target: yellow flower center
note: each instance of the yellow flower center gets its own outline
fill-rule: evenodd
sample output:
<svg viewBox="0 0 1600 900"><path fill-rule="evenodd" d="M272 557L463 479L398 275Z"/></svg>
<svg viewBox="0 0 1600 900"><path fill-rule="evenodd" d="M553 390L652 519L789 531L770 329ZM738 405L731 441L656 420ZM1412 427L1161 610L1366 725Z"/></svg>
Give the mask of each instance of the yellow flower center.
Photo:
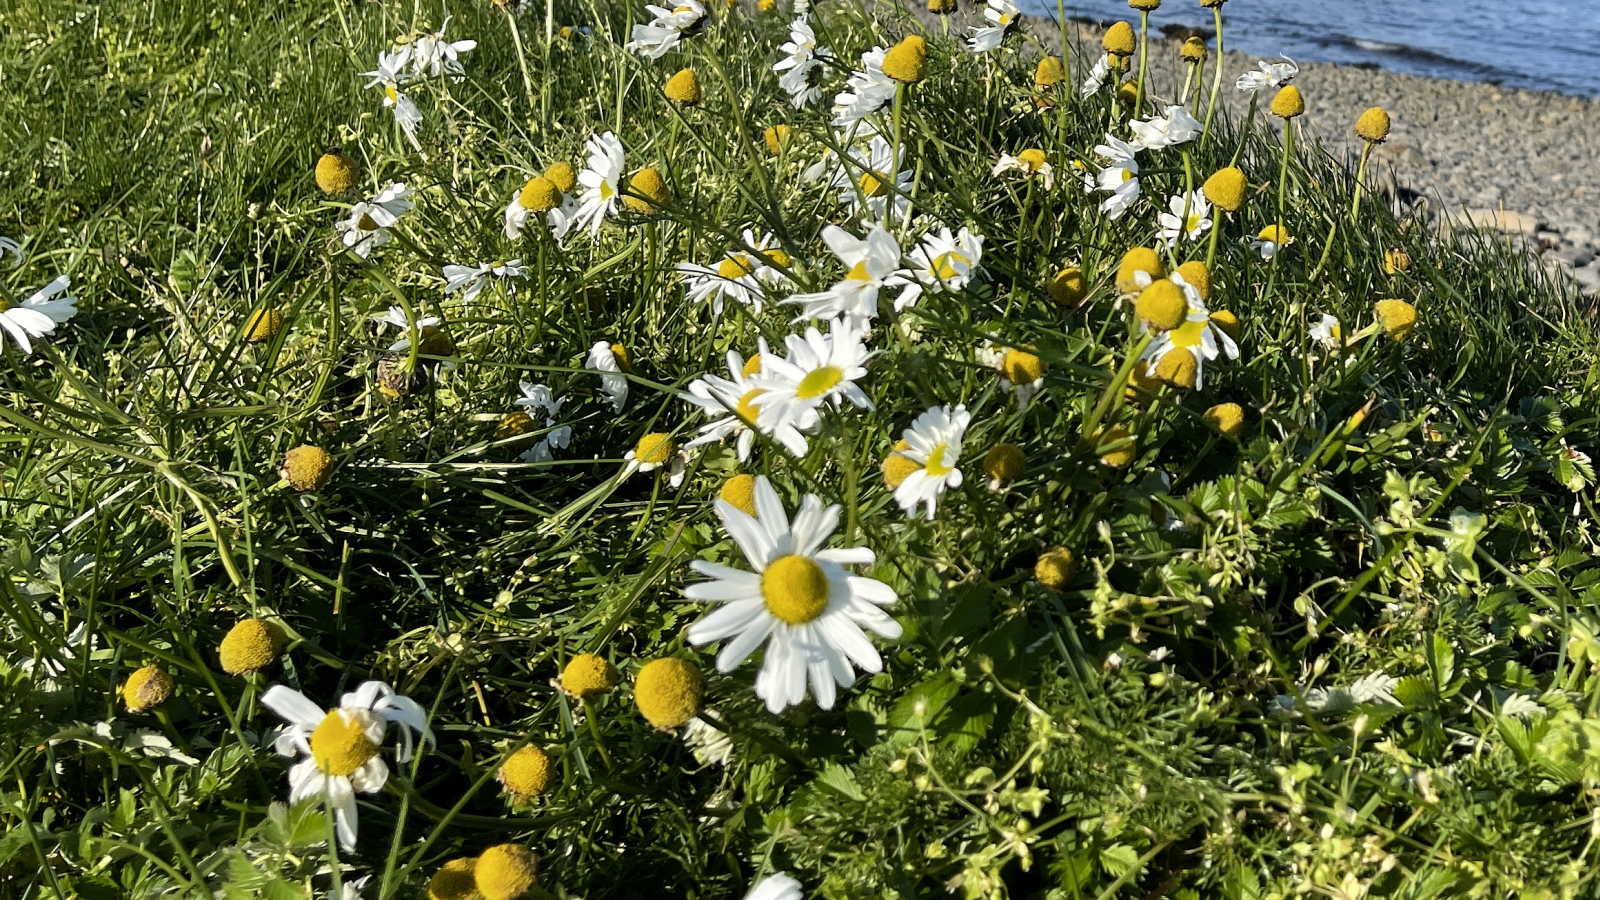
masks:
<svg viewBox="0 0 1600 900"><path fill-rule="evenodd" d="M615 189L612 184L608 181L603 180L599 187L600 197L603 201L609 199L615 195Z"/></svg>
<svg viewBox="0 0 1600 900"><path fill-rule="evenodd" d="M846 280L871 281L872 277L868 270L866 261L862 260L852 266L846 276Z"/></svg>
<svg viewBox="0 0 1600 900"><path fill-rule="evenodd" d="M366 724L361 714L340 709L328 713L314 730L309 740L312 756L320 771L332 776L348 777L377 755L379 747L366 737Z"/></svg>
<svg viewBox="0 0 1600 900"><path fill-rule="evenodd" d="M1046 157L1042 150L1035 148L1029 148L1020 152L1016 158L1023 166L1026 171L1030 173L1039 171L1046 163Z"/></svg>
<svg viewBox="0 0 1600 900"><path fill-rule="evenodd" d="M1043 363L1037 355L1013 349L1007 351L999 366L1001 376L1014 385L1031 384L1043 376Z"/></svg>
<svg viewBox="0 0 1600 900"><path fill-rule="evenodd" d="M378 230L380 226L376 222L369 214L363 214L358 223L358 230L369 232Z"/></svg>
<svg viewBox="0 0 1600 900"><path fill-rule="evenodd" d="M1207 320L1199 321L1186 321L1177 328L1170 331L1169 336L1175 346L1185 348L1201 346L1203 341L1204 331L1208 324Z"/></svg>
<svg viewBox="0 0 1600 900"><path fill-rule="evenodd" d="M888 191L883 179L887 177L883 173L870 172L863 174L860 184L862 192L869 197L884 197Z"/></svg>
<svg viewBox="0 0 1600 900"><path fill-rule="evenodd" d="M959 271L956 267L957 263L969 267L972 261L965 255L955 251L948 251L935 258L931 267L932 273L941 280L949 280L959 276Z"/></svg>
<svg viewBox="0 0 1600 900"><path fill-rule="evenodd" d="M624 372L631 372L631 356L626 347L619 343L611 343L609 348L620 370Z"/></svg>
<svg viewBox="0 0 1600 900"><path fill-rule="evenodd" d="M636 460L642 464L659 465L668 461L676 450L676 445L666 433L649 433L642 437L636 446L635 453Z"/></svg>
<svg viewBox="0 0 1600 900"><path fill-rule="evenodd" d="M1203 219L1203 217L1195 213L1191 212L1186 219L1185 224L1185 231L1191 233L1198 229Z"/></svg>
<svg viewBox="0 0 1600 900"><path fill-rule="evenodd" d="M704 694L704 683L699 671L693 664L680 659L668 657L651 661L639 670L635 683L635 702L640 711L651 724L660 729L671 730L686 724L698 711Z"/></svg>
<svg viewBox="0 0 1600 900"><path fill-rule="evenodd" d="M802 378L796 391L796 397L805 400L813 399L825 395L839 385L844 379L844 372L837 366L827 365L814 370Z"/></svg>
<svg viewBox="0 0 1600 900"><path fill-rule="evenodd" d="M951 456L947 459L950 449L946 442L939 442L929 454L924 468L931 477L943 477L954 471L955 457Z"/></svg>
<svg viewBox="0 0 1600 900"><path fill-rule="evenodd" d="M761 372L761 355L758 353L753 355L745 363L741 371L742 376L747 378Z"/></svg>
<svg viewBox="0 0 1600 900"><path fill-rule="evenodd" d="M760 251L761 254L769 264L778 267L786 268L792 265L792 258L782 249L774 248Z"/></svg>
<svg viewBox="0 0 1600 900"><path fill-rule="evenodd" d="M747 391L739 400L735 409L736 415L747 424L752 424L756 421L759 411L754 402L757 397L766 392L761 389L757 388Z"/></svg>
<svg viewBox="0 0 1600 900"><path fill-rule="evenodd" d="M1135 177L1133 173L1129 168L1124 167L1120 169L1121 173L1121 182L1126 183L1130 181Z"/></svg>
<svg viewBox="0 0 1600 900"><path fill-rule="evenodd" d="M828 581L821 567L809 557L798 555L788 555L773 561L762 574L761 589L765 606L772 615L789 625L801 625L815 620L827 609L829 589Z"/></svg>
<svg viewBox="0 0 1600 900"><path fill-rule="evenodd" d="M717 271L719 276L728 280L735 280L750 274L755 270L751 261L743 254L732 254L719 263Z"/></svg>
<svg viewBox="0 0 1600 900"><path fill-rule="evenodd" d="M15 308L16 304L6 298L0 297L0 313L3 313L13 308Z"/></svg>
<svg viewBox="0 0 1600 900"><path fill-rule="evenodd" d="M390 103L398 103L398 92L395 86L391 85L385 86L385 94Z"/></svg>

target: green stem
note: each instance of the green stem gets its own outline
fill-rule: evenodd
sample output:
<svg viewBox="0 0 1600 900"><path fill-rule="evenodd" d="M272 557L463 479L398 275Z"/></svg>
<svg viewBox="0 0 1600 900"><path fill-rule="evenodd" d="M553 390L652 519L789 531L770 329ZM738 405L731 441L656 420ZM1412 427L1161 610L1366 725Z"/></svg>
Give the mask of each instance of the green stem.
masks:
<svg viewBox="0 0 1600 900"><path fill-rule="evenodd" d="M595 747L608 769L612 768L612 760L604 744L598 724L596 711L593 702L587 698L580 699L588 726L595 743Z"/></svg>
<svg viewBox="0 0 1600 900"><path fill-rule="evenodd" d="M1280 178L1277 207L1277 222L1280 240L1286 237L1285 216L1288 174L1293 150L1293 118L1286 118L1284 122L1284 147L1280 170Z"/></svg>
<svg viewBox="0 0 1600 900"><path fill-rule="evenodd" d="M884 227L886 231L893 231L893 214L897 199L899 169L903 138L903 108L910 86L904 83L898 83L892 112L893 144L891 148L889 172L884 173L883 185L887 191L887 201L884 216ZM907 222L910 217L908 209Z"/></svg>
<svg viewBox="0 0 1600 900"><path fill-rule="evenodd" d="M1143 351L1154 338L1154 332L1145 332L1129 351L1123 363L1102 395L1090 415L1085 421L1082 436L1084 442L1091 442L1103 418L1122 398L1133 369Z"/></svg>
<svg viewBox="0 0 1600 900"><path fill-rule="evenodd" d="M1140 58L1138 80L1134 105L1133 117L1137 119L1143 110L1144 94L1144 88L1147 68L1148 46L1148 32L1149 14L1148 10L1141 10L1140 49Z"/></svg>
<svg viewBox="0 0 1600 900"><path fill-rule="evenodd" d="M338 897L342 892L342 874L339 856L335 806L330 791L325 791L324 796L326 816L326 825L328 844L328 852L332 883L331 896Z"/></svg>
<svg viewBox="0 0 1600 900"><path fill-rule="evenodd" d="M1225 58L1224 51L1221 8L1219 4L1213 10L1216 39L1215 57L1216 57L1212 88L1201 138L1201 146L1203 146L1209 133L1220 95Z"/></svg>
<svg viewBox="0 0 1600 900"><path fill-rule="evenodd" d="M1364 141L1364 146L1359 163L1351 208L1351 219L1353 224L1357 218L1364 185L1365 174L1374 143Z"/></svg>
<svg viewBox="0 0 1600 900"><path fill-rule="evenodd" d="M1206 261L1208 273L1213 267L1219 240L1219 236L1223 222L1225 222L1221 209L1215 214L1209 240Z"/></svg>

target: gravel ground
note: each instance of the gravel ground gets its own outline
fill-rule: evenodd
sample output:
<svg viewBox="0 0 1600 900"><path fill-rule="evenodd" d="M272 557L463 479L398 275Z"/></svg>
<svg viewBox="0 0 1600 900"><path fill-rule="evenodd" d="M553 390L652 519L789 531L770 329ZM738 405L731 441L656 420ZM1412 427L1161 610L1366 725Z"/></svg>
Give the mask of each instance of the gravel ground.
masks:
<svg viewBox="0 0 1600 900"><path fill-rule="evenodd" d="M1368 177L1389 182L1401 201L1425 202L1437 221L1498 230L1527 243L1551 264L1565 268L1590 294L1600 294L1600 101L1503 87L1430 78L1365 67L1305 63L1295 81L1307 97L1308 113L1301 123L1333 153L1354 162L1362 144L1350 129L1366 107L1380 104L1390 112L1394 124L1389 140L1374 153ZM1152 86L1157 95L1175 93L1183 77L1175 40L1151 42ZM1231 112L1241 116L1249 105L1231 84L1241 73L1254 69L1258 58L1229 52L1224 63L1224 89ZM1101 29L1091 24L1071 22L1067 37L1080 43L1084 65L1099 57ZM1028 24L1040 43L1056 53L1060 33L1052 19L1029 18ZM950 23L953 31L982 21L982 6L964 2ZM934 29L937 19L918 8L913 13ZM1209 86L1212 60L1203 79Z"/></svg>

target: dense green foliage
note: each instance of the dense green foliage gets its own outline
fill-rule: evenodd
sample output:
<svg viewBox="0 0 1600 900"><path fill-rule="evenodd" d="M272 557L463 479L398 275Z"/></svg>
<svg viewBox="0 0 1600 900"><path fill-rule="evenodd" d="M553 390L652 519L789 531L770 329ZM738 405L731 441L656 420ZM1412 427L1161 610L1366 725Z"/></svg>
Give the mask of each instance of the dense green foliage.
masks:
<svg viewBox="0 0 1600 900"><path fill-rule="evenodd" d="M283 682L325 705L367 678L386 681L428 708L438 744L362 800L360 838L343 880L374 873L364 897L418 896L443 861L514 841L540 853L542 889L561 897L738 897L761 873L785 869L822 897L1594 896L1600 814L1600 591L1592 468L1600 406L1596 319L1510 247L1473 235L1440 236L1368 199L1351 215L1354 178L1312 145L1296 148L1280 198L1280 123L1218 119L1207 139L1143 157L1144 198L1122 220L1107 220L1075 174L1121 109L1072 89L1092 62L1070 47L1068 90L1040 108L1032 37L979 57L931 26L929 78L906 92L901 127L920 214L984 234L984 279L876 323L865 387L877 409L829 414L803 459L764 439L744 466L728 444L693 455L681 489L659 472L617 478L625 453L650 431L690 437L704 418L676 396L695 378L794 331L792 307L689 304L674 265L716 262L746 228L777 235L802 290L823 290L841 273L818 234L846 217L830 188L800 176L836 140L825 107L863 51L925 26L904 16L872 20L855 4L821 3L811 18L839 58L820 110L793 111L771 71L791 16L716 5L702 32L656 62L621 48L642 7L557 4L554 22L594 28L545 44L543 8L513 15L491 3L76 4L15 0L0 7L0 233L27 240L25 265L0 269L8 298L69 272L80 312L30 355L0 354L0 609L8 647L0 669L0 895L306 897L328 891L328 826L316 800L292 806L261 691ZM710 501L735 471L768 475L791 510L806 492L846 508L835 546L870 546L905 633L835 705L768 713L752 689L757 659L723 675L683 634L705 608L682 597L694 558L743 566ZM1113 283L1124 250L1151 242L1167 198L1235 159L1251 178L1245 209L1219 217L1212 308L1239 316L1241 359L1207 364L1203 391L1126 395L1116 373L1139 334ZM606 129L667 179L670 199L657 214L625 214L560 249L541 226L508 242L500 216L523 182ZM928 522L902 514L877 469L903 429L928 406L962 402L975 414L960 463L967 477ZM478 39L462 81L428 80L411 92L425 116L414 148L360 75L398 35L440 27L448 10L450 37ZM632 673L661 655L696 660L732 757L706 764L634 709ZM379 392L377 367L393 337L371 319L398 304L442 315L453 343L423 389L392 403ZM548 468L518 461L521 439L495 437L525 379L565 393L573 440ZM416 206L368 261L344 252L332 228L347 206L396 180L416 188ZM293 639L281 659L253 676L224 675L216 647L239 618L277 620ZM1330 352L1307 335L1324 312L1355 336L1387 296L1415 304L1415 330ZM494 778L502 755L530 743L558 759L558 785L513 807ZM493 285L469 305L441 291L442 266L518 257L530 268L514 294ZM984 343L1032 347L1047 366L1044 390L1024 409L983 360ZM624 687L586 708L551 682L579 651L614 660ZM632 399L616 414L583 360L595 341L622 343L633 357ZM279 481L279 459L303 442L329 449L337 465L327 488L298 494ZM127 712L118 689L146 663L170 671L178 687L159 715ZM324 199L311 172L335 143L363 164L354 195ZM997 157L1040 146L1057 170L1055 186L990 174ZM983 454L1003 440L1025 451L1028 472L1001 492L984 486ZM1072 549L1080 571L1059 593L1033 580L1035 559L1053 545ZM1094 419L1138 436L1131 466L1102 465ZM1045 286L1065 262L1080 264L1091 293L1075 307L1054 301ZM1246 242L1282 210L1294 242L1266 262ZM697 70L705 102L679 109L659 87L686 65ZM1201 415L1222 401L1245 408L1242 439L1217 436ZM251 313L275 307L288 324L269 342L244 339ZM766 152L763 128L794 128L781 155ZM1387 274L1383 255L1397 247L1415 263Z"/></svg>

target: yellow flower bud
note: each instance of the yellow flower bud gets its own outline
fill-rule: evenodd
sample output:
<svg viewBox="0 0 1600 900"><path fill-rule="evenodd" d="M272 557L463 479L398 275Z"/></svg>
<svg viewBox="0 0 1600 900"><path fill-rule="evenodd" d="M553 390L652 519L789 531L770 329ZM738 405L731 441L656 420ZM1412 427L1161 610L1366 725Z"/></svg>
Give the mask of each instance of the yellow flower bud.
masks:
<svg viewBox="0 0 1600 900"><path fill-rule="evenodd" d="M1191 36L1184 41L1180 48L1180 58L1191 63L1203 62L1206 58L1208 53L1207 46L1204 40L1197 36Z"/></svg>
<svg viewBox="0 0 1600 900"><path fill-rule="evenodd" d="M474 877L476 858L458 858L447 862L437 870L430 880L428 887L428 900L478 900L479 896Z"/></svg>
<svg viewBox="0 0 1600 900"><path fill-rule="evenodd" d="M280 332L285 322L284 314L277 307L265 307L252 313L245 326L245 336L247 341L251 343L261 343L270 340Z"/></svg>
<svg viewBox="0 0 1600 900"><path fill-rule="evenodd" d="M1154 368L1154 376L1168 384L1184 390L1192 390L1196 385L1199 373L1199 360L1189 351L1180 349L1163 354Z"/></svg>
<svg viewBox="0 0 1600 900"><path fill-rule="evenodd" d="M1202 417L1205 423L1229 440L1238 441L1244 430L1244 411L1240 405L1232 402L1215 405L1206 410Z"/></svg>
<svg viewBox="0 0 1600 900"><path fill-rule="evenodd" d="M669 100L683 106L692 106L698 104L702 97L701 89L696 75L692 68L684 68L671 77L667 82L663 90Z"/></svg>
<svg viewBox="0 0 1600 900"><path fill-rule="evenodd" d="M224 671L233 676L260 670L280 656L288 639L281 628L274 623L255 618L247 618L237 623L224 638L219 647L219 661Z"/></svg>
<svg viewBox="0 0 1600 900"><path fill-rule="evenodd" d="M983 464L985 472L995 484L1004 484L1017 480L1026 472L1026 456L1020 448L1010 443L999 443L990 449L986 455Z"/></svg>
<svg viewBox="0 0 1600 900"><path fill-rule="evenodd" d="M505 844L491 847L482 853L475 864L473 875L477 891L484 900L514 900L524 895L536 882L538 858L531 850L517 844Z"/></svg>
<svg viewBox="0 0 1600 900"><path fill-rule="evenodd" d="M1203 301L1209 301L1212 296L1212 286L1209 270L1204 262L1200 260L1193 260L1182 264L1176 269L1176 274L1182 277L1185 283L1195 288Z"/></svg>
<svg viewBox="0 0 1600 900"><path fill-rule="evenodd" d="M171 675L156 666L144 666L131 673L121 692L125 705L130 713L141 713L161 706L171 697L176 684Z"/></svg>
<svg viewBox="0 0 1600 900"><path fill-rule="evenodd" d="M319 490L327 484L331 477L333 469L333 459L327 451L311 445L301 445L286 452L279 466L280 474L294 490L304 493Z"/></svg>
<svg viewBox="0 0 1600 900"><path fill-rule="evenodd" d="M1047 294L1055 301L1065 306L1075 306L1082 302L1086 294L1086 284L1082 271L1076 266L1067 263L1051 278L1046 287Z"/></svg>
<svg viewBox="0 0 1600 900"><path fill-rule="evenodd" d="M1077 571L1077 562L1071 551L1064 547L1055 547L1040 555L1035 565L1034 576L1036 581L1050 590L1059 592L1069 586Z"/></svg>
<svg viewBox="0 0 1600 900"><path fill-rule="evenodd" d="M638 671L635 683L635 702L642 715L655 727L664 731L671 731L684 725L698 713L704 692L704 684L700 671L690 662L676 658L668 657L650 661Z"/></svg>
<svg viewBox="0 0 1600 900"><path fill-rule="evenodd" d="M1045 56L1040 59L1035 70L1035 87L1042 91L1056 86L1065 80L1065 71L1061 58L1053 56Z"/></svg>
<svg viewBox="0 0 1600 900"><path fill-rule="evenodd" d="M1413 260L1409 253L1402 248L1394 248L1385 252L1384 261L1384 270L1387 274L1392 275L1407 271L1411 268Z"/></svg>
<svg viewBox="0 0 1600 900"><path fill-rule="evenodd" d="M544 213L559 206L562 201L562 193L550 179L544 176L535 176L527 181L518 197L518 204L532 213Z"/></svg>
<svg viewBox="0 0 1600 900"><path fill-rule="evenodd" d="M1305 111L1305 105L1303 96L1297 87L1291 84L1281 87L1271 102L1269 110L1272 114L1281 118L1290 119L1302 115Z"/></svg>
<svg viewBox="0 0 1600 900"><path fill-rule="evenodd" d="M1113 24L1104 35L1102 42L1102 46L1106 53L1116 56L1130 56L1135 52L1137 44L1136 35L1130 23L1124 21L1120 21Z"/></svg>
<svg viewBox="0 0 1600 900"><path fill-rule="evenodd" d="M1135 247L1126 252L1119 263L1116 280L1117 289L1121 295L1137 295L1150 283L1165 277L1166 271L1160 256L1155 250L1145 247ZM1141 285L1138 277L1141 273L1148 278L1147 284Z"/></svg>
<svg viewBox="0 0 1600 900"><path fill-rule="evenodd" d="M591 699L610 692L617 686L619 676L616 668L609 660L591 653L582 653L573 657L562 671L561 686L564 691L580 699Z"/></svg>
<svg viewBox="0 0 1600 900"><path fill-rule="evenodd" d="M343 153L340 147L333 147L320 157L315 167L315 181L318 188L326 195L336 195L346 193L356 185L360 178L361 170L359 162L353 157Z"/></svg>
<svg viewBox="0 0 1600 900"><path fill-rule="evenodd" d="M1155 331L1166 331L1178 327L1186 317L1188 305L1184 292L1169 280L1162 279L1153 283L1142 291L1135 302L1135 313Z"/></svg>
<svg viewBox="0 0 1600 900"><path fill-rule="evenodd" d="M652 167L647 167L636 173L629 182L630 194L623 198L624 205L630 210L637 213L648 213L666 202L668 195L667 186L659 171Z"/></svg>
<svg viewBox="0 0 1600 900"><path fill-rule="evenodd" d="M1386 140L1390 132L1391 122L1388 112L1382 107L1375 106L1369 108L1362 113L1356 122L1354 130L1362 139L1371 143L1380 143Z"/></svg>
<svg viewBox="0 0 1600 900"><path fill-rule="evenodd" d="M1243 206L1248 183L1245 173L1241 169L1231 166L1218 170L1203 183L1202 190L1206 199L1219 208L1231 213L1239 211Z"/></svg>
<svg viewBox="0 0 1600 900"><path fill-rule="evenodd" d="M883 73L896 81L906 84L918 83L925 78L928 49L926 39L914 34L906 37L885 53L882 65Z"/></svg>
<svg viewBox="0 0 1600 900"><path fill-rule="evenodd" d="M552 183L558 191L564 194L571 192L577 184L576 172L569 162L559 160L549 164L542 176Z"/></svg>
<svg viewBox="0 0 1600 900"><path fill-rule="evenodd" d="M1096 436L1096 447L1101 464L1117 469L1125 468L1135 460L1138 454L1137 442L1123 426L1117 425L1100 431Z"/></svg>
<svg viewBox="0 0 1600 900"><path fill-rule="evenodd" d="M524 746L506 758L502 763L497 776L506 793L519 803L545 793L554 781L555 767L549 755L539 748L532 746Z"/></svg>
<svg viewBox="0 0 1600 900"><path fill-rule="evenodd" d="M1417 312L1414 306L1406 301L1395 299L1380 300L1375 306L1375 312L1381 327L1387 336L1396 340L1404 339L1414 327L1417 319Z"/></svg>
<svg viewBox="0 0 1600 900"><path fill-rule="evenodd" d="M1237 342L1240 335L1240 325L1238 317L1230 311L1220 310L1211 313L1210 318L1211 323L1221 330L1229 337Z"/></svg>
<svg viewBox="0 0 1600 900"><path fill-rule="evenodd" d="M886 486L891 490L896 490L913 473L922 468L919 464L899 452L909 449L909 444L903 440L899 440L894 446L894 451L884 459L881 465L881 471Z"/></svg>

